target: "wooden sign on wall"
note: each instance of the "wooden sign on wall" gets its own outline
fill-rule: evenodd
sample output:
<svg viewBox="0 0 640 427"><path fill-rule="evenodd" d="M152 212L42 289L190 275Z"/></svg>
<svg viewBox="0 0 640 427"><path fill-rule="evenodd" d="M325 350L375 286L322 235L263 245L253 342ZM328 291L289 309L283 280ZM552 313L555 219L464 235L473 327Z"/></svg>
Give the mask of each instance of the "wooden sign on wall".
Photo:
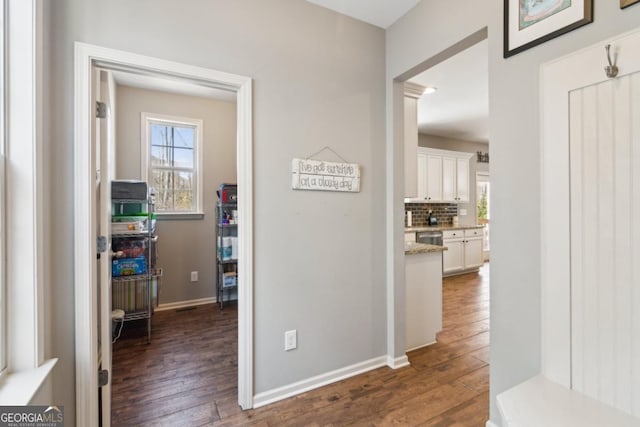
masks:
<svg viewBox="0 0 640 427"><path fill-rule="evenodd" d="M339 163L306 159L294 159L292 161L292 188L299 190L314 190L327 191L356 192L360 192L360 168L358 164L350 163Z"/></svg>

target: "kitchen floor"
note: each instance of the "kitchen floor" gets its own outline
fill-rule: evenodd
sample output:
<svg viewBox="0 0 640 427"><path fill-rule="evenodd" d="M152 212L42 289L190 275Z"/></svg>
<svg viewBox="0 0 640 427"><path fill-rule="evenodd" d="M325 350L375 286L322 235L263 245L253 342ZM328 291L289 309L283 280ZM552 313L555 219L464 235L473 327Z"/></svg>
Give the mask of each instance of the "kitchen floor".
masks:
<svg viewBox="0 0 640 427"><path fill-rule="evenodd" d="M235 305L226 306L222 312L214 305L200 306L191 310L158 312L153 317L152 344L146 344L145 329L126 324L122 336L114 345L113 390L113 426L169 425L173 426L304 425L404 425L484 427L489 415L489 264L485 263L480 272L445 278L443 282L443 329L436 344L408 353L411 366L395 370L384 367L255 410L241 411L237 405L237 313Z"/></svg>

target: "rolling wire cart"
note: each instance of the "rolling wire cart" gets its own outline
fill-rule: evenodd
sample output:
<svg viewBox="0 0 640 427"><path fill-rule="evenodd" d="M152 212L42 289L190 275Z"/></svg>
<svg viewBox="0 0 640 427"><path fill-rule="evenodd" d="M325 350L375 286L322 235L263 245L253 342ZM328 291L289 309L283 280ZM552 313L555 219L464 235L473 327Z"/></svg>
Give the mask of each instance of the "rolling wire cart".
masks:
<svg viewBox="0 0 640 427"><path fill-rule="evenodd" d="M237 244L238 240L237 235L237 186L233 184L222 183L217 191L218 199L216 206L216 230L217 238L216 262L217 266L216 283L216 297L219 305L221 311L224 306L225 290L228 296L235 290L237 291L238 278L237 257Z"/></svg>
<svg viewBox="0 0 640 427"><path fill-rule="evenodd" d="M112 319L115 323L113 332L119 325L119 329L114 338L114 342L120 335L124 322L136 320L146 320L147 342L151 342L151 317L157 301L162 274L162 269L156 267L158 238L155 234L154 199L152 194L147 195L146 183L138 181L114 181L112 185L112 249L113 253L112 264Z"/></svg>

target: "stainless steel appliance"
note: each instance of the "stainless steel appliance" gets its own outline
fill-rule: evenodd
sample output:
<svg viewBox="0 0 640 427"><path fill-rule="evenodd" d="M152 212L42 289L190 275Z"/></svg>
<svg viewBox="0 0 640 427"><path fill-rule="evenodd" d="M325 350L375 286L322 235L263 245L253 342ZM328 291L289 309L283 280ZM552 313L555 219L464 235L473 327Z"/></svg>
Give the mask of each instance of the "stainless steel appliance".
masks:
<svg viewBox="0 0 640 427"><path fill-rule="evenodd" d="M416 242L441 246L443 245L443 236L442 231L437 231L433 231L417 232L416 235Z"/></svg>

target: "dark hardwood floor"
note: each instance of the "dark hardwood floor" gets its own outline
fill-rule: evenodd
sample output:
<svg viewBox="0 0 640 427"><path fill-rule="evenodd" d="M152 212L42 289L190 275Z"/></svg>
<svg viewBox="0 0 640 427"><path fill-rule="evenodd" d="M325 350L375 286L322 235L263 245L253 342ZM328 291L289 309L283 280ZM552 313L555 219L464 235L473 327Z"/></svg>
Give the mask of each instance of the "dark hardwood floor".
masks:
<svg viewBox="0 0 640 427"><path fill-rule="evenodd" d="M153 318L152 343L147 345L145 330L133 323L126 324L121 337L114 345L112 412L113 426L325 426L412 425L445 427L458 426L471 427L484 426L489 414L489 263L480 272L447 278L443 282L443 300L444 326L436 344L409 353L411 366L395 370L384 367L255 410L241 411L237 405L237 312L234 305L226 306L222 313L215 305L199 306L190 310L157 312Z"/></svg>

